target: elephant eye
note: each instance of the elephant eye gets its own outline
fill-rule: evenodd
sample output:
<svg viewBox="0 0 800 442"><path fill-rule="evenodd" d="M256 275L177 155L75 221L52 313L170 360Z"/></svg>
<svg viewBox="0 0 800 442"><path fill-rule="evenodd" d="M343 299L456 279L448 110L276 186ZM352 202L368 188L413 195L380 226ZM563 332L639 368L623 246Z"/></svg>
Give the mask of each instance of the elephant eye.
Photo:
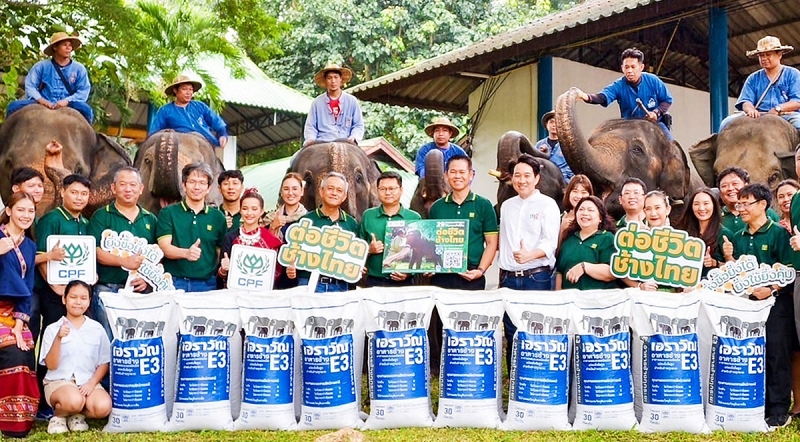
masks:
<svg viewBox="0 0 800 442"><path fill-rule="evenodd" d="M771 184L775 183L781 179L781 175L779 172L774 172L770 177L769 176L768 183Z"/></svg>

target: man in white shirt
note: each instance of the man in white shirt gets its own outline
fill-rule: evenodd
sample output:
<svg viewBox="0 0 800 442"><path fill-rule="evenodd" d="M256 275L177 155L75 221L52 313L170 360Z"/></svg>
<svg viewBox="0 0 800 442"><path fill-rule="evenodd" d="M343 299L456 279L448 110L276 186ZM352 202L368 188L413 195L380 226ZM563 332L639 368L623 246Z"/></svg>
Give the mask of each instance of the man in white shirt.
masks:
<svg viewBox="0 0 800 442"><path fill-rule="evenodd" d="M518 195L504 202L501 207L500 222L498 263L500 268L500 286L516 290L551 290L551 275L555 265L560 223L559 209L556 202L536 189L540 176L540 163L533 157L524 153L516 162L509 165L512 176L512 185ZM504 315L504 326L507 343L506 359L509 367L514 333L516 329L509 317Z"/></svg>

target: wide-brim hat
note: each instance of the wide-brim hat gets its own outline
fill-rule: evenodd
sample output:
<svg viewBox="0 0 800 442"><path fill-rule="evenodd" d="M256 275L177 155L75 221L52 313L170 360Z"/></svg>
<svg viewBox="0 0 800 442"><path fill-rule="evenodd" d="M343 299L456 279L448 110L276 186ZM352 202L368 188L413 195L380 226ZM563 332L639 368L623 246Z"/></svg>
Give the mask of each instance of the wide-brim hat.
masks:
<svg viewBox="0 0 800 442"><path fill-rule="evenodd" d="M174 87L183 84L192 84L195 92L202 88L202 84L198 81L194 80L187 76L183 75L179 75L173 79L172 83L168 85L165 89L165 94L169 96L174 96L175 94L173 90Z"/></svg>
<svg viewBox="0 0 800 442"><path fill-rule="evenodd" d="M773 51L783 53L789 52L795 49L791 46L782 44L779 38L772 36L767 36L757 41L757 47L755 50L747 51L746 54L747 57L754 57L760 54Z"/></svg>
<svg viewBox="0 0 800 442"><path fill-rule="evenodd" d="M459 128L452 124L450 120L446 117L437 117L432 123L425 127L424 131L428 136L432 137L435 127L439 126L446 127L451 130L451 138L457 137L460 132Z"/></svg>
<svg viewBox="0 0 800 442"><path fill-rule="evenodd" d="M78 49L82 44L81 40L78 38L77 34L73 35L68 34L65 32L55 32L51 37L49 45L43 50L43 53L48 56L53 56L54 52L54 47L59 43L66 40L72 40L73 51Z"/></svg>
<svg viewBox="0 0 800 442"><path fill-rule="evenodd" d="M541 121L542 126L546 127L549 120L555 116L555 110L551 110L547 112L542 116Z"/></svg>
<svg viewBox="0 0 800 442"><path fill-rule="evenodd" d="M326 89L325 77L326 73L331 71L335 71L340 73L342 80L342 84L347 84L352 79L353 75L353 71L345 66L334 63L328 63L325 67L315 74L314 79L315 84L321 88Z"/></svg>

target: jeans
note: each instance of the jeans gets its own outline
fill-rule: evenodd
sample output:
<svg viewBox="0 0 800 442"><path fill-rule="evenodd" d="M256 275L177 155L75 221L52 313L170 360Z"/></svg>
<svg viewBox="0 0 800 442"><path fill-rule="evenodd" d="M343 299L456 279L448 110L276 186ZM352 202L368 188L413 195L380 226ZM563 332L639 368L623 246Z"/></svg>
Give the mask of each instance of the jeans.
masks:
<svg viewBox="0 0 800 442"><path fill-rule="evenodd" d="M520 290L529 291L533 290L540 291L551 291L551 278L552 272L543 271L527 276L515 276L512 274L501 272L501 276L499 286L503 288L508 288L514 290ZM511 360L514 335L517 329L506 312L503 317L504 329L504 334L506 341L506 363L510 373L511 368Z"/></svg>
<svg viewBox="0 0 800 442"><path fill-rule="evenodd" d="M778 416L789 413L791 402L792 379L791 366L792 353L796 345L796 332L794 314L793 285L791 285L780 290L766 322L766 348L765 352L766 372L766 379L765 386L766 392L765 417Z"/></svg>
<svg viewBox="0 0 800 442"><path fill-rule="evenodd" d="M86 102L75 102L73 101L68 103L68 107L77 110L89 123L91 125L93 121L93 110ZM38 104L37 102L31 99L24 99L11 102L7 107L6 112L6 119L13 113L21 109L26 106L33 104Z"/></svg>
<svg viewBox="0 0 800 442"><path fill-rule="evenodd" d="M184 290L186 292L204 292L216 290L217 286L216 276L213 276L206 280L196 279L181 277L173 277L173 284L176 289Z"/></svg>
<svg viewBox="0 0 800 442"><path fill-rule="evenodd" d="M349 285L350 284L345 281L335 279L327 277L320 277L315 289L315 293L345 292L350 290ZM298 286L307 286L309 283L309 278L303 277L298 277ZM324 281L330 281L328 282L322 282Z"/></svg>

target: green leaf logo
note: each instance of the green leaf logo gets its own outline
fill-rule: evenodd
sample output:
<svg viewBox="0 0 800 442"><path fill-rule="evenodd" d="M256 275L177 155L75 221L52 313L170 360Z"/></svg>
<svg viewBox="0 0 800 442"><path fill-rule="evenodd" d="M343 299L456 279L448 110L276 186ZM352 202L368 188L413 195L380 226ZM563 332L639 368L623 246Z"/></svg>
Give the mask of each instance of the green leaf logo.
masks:
<svg viewBox="0 0 800 442"><path fill-rule="evenodd" d="M255 277L259 277L265 274L269 269L268 262L263 257L253 254L240 254L237 260L237 265L242 273L247 276Z"/></svg>
<svg viewBox="0 0 800 442"><path fill-rule="evenodd" d="M83 265L89 258L89 252L88 245L84 245L72 243L63 246L65 252L65 256L61 263L63 266L76 267Z"/></svg>

